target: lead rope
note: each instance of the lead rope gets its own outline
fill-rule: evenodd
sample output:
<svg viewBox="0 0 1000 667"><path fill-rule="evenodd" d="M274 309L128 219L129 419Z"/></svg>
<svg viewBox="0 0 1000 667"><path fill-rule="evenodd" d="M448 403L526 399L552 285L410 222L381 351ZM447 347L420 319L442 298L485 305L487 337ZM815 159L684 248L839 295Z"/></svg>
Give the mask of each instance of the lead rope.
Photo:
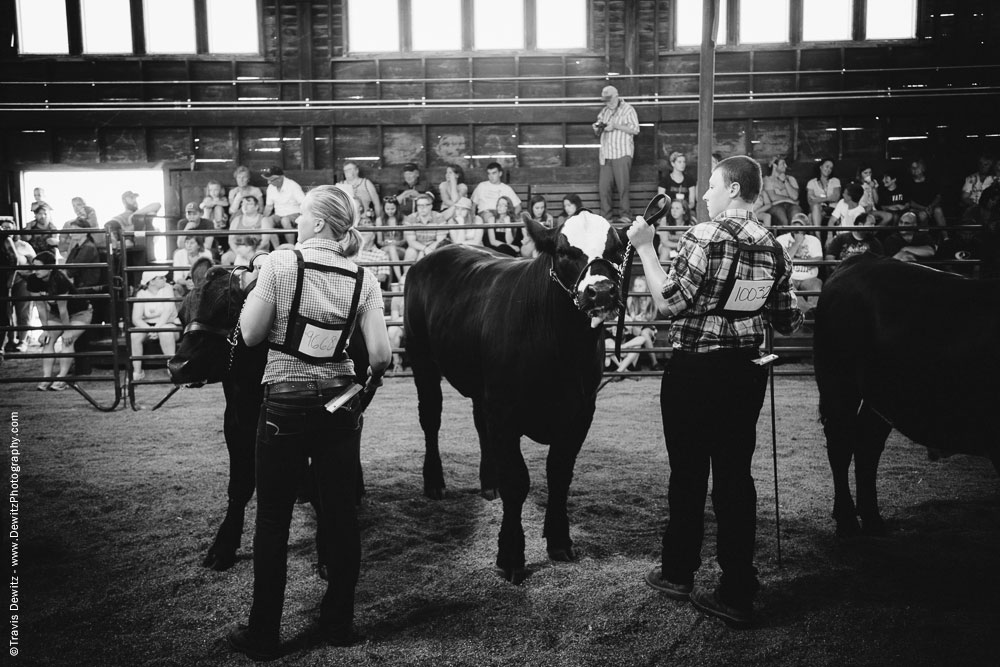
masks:
<svg viewBox="0 0 1000 667"><path fill-rule="evenodd" d="M615 338L615 355L621 359L621 350L627 306L628 293L631 287L631 274L635 251L631 241L628 241L621 273L622 277L622 285L621 290L622 300ZM661 193L654 196L647 205L643 215L644 220L651 226L655 226L656 222L668 213L671 200ZM657 204L661 198L666 201L662 204Z"/></svg>

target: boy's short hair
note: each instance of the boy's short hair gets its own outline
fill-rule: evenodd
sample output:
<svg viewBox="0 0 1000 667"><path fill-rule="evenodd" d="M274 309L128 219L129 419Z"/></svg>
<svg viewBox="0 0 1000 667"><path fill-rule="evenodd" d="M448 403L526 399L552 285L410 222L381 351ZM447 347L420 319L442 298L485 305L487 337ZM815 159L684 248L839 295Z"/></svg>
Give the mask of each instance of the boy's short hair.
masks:
<svg viewBox="0 0 1000 667"><path fill-rule="evenodd" d="M845 189L846 193L850 195L851 199L856 203L858 203L864 194L864 190L862 186L856 182L852 182Z"/></svg>
<svg viewBox="0 0 1000 667"><path fill-rule="evenodd" d="M727 157L717 165L716 170L721 170L725 185L736 183L740 186L739 197L749 203L754 202L760 194L762 185L762 175L760 166L755 159L743 155Z"/></svg>
<svg viewBox="0 0 1000 667"><path fill-rule="evenodd" d="M488 164L486 168L487 171L494 169L498 170L501 173L503 173L504 169L502 165L498 162L495 161Z"/></svg>

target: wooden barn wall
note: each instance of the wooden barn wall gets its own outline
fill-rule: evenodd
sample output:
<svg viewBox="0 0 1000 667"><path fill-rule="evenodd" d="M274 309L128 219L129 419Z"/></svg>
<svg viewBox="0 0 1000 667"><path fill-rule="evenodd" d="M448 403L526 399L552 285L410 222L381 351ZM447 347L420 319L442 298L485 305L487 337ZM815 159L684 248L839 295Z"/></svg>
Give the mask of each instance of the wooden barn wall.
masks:
<svg viewBox="0 0 1000 667"><path fill-rule="evenodd" d="M687 153L693 172L697 135L698 51L673 47L672 0L591 0L589 4L589 48L571 52L400 53L366 57L346 52L344 1L261 1L262 55L251 58L216 57L18 57L7 43L0 47L1 79L24 84L0 86L0 102L14 104L32 102L71 103L73 111L18 114L0 108L0 165L9 170L25 165L163 163L176 170L227 174L239 163L257 169L276 163L291 171L331 178L346 158L355 159L377 183L398 183L401 164L416 161L436 183L449 163L462 165L476 182L492 155L503 154L512 181L579 182L596 181L597 151L591 129L601 86L612 79L626 97L642 96L637 106L643 127L636 141L633 181L655 181L675 149ZM820 156L832 156L851 166L862 160L878 164L919 154L934 161L951 182L970 169L976 153L984 148L1000 153L1000 54L1000 6L986 0L919 0L918 39L877 46L855 43L720 48L717 54L715 149L724 154L748 154L765 161L777 154L791 155L803 169ZM968 86L995 87L992 94L954 98L919 90ZM168 109L133 110L125 104L176 103ZM871 100L845 99L845 91L871 91ZM12 9L5 7L0 23L12 19ZM215 104L208 111L186 102ZM440 104L443 99L476 102Z"/></svg>

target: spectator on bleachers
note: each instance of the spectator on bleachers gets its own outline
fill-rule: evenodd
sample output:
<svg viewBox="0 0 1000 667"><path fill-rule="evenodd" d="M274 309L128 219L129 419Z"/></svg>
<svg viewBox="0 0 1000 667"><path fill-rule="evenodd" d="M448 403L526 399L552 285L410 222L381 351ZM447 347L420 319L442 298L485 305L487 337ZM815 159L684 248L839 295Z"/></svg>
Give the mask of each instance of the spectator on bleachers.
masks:
<svg viewBox="0 0 1000 667"><path fill-rule="evenodd" d="M983 191L995 183L997 178L994 172L994 158L987 154L982 154L978 160L978 170L966 178L962 188L960 205L963 210L978 204Z"/></svg>
<svg viewBox="0 0 1000 667"><path fill-rule="evenodd" d="M673 199L668 214L659 227L658 233L660 240L658 251L658 255L661 262L667 262L673 260L677 255L677 250L684 231L671 231L670 227L687 227L695 225L691 212L685 199Z"/></svg>
<svg viewBox="0 0 1000 667"><path fill-rule="evenodd" d="M932 258L936 254L937 244L927 232L908 229L918 226L917 214L912 211L907 211L901 214L897 228L887 237L883 243L885 255L901 261L909 262Z"/></svg>
<svg viewBox="0 0 1000 667"><path fill-rule="evenodd" d="M400 296L393 296L390 301L390 314L386 316L387 324L387 330L392 350L392 364L387 371L387 374L394 374L403 370L403 363L401 353L397 351L405 347L404 328L402 324L404 309L404 298ZM397 281L398 285L394 291L402 292L405 288L405 274ZM396 322L399 324L388 324L388 321Z"/></svg>
<svg viewBox="0 0 1000 667"><path fill-rule="evenodd" d="M863 162L859 164L856 181L862 186L863 190L862 196L858 203L865 211L870 213L876 209L879 201L878 188L879 186L878 181L874 176L872 166L867 163Z"/></svg>
<svg viewBox="0 0 1000 667"><path fill-rule="evenodd" d="M613 189L617 188L619 195L619 216L631 220L630 199L630 173L634 150L634 137L641 130L634 107L620 97L615 86L607 85L602 89L601 98L604 105L599 112L593 127L595 134L599 139L599 194L602 216L611 221Z"/></svg>
<svg viewBox="0 0 1000 667"><path fill-rule="evenodd" d="M620 359L610 354L606 356L605 367L610 368L612 363L616 364L614 371L619 372L626 372L636 367L640 357L640 350L655 347L656 327L651 323L659 317L651 296L639 296L628 296L626 300L626 321L638 322L638 324L628 324L625 328L621 350L631 350ZM634 276L630 292L646 293L648 289L644 275ZM606 335L605 340L606 350L613 352L615 347L613 331L610 337ZM648 352L650 368L656 369L658 365L655 353Z"/></svg>
<svg viewBox="0 0 1000 667"><path fill-rule="evenodd" d="M783 156L775 156L770 163L770 174L763 179L763 190L771 201L770 213L773 217L775 226L787 226L794 215L801 212L799 201L799 186L796 179L787 172L787 159Z"/></svg>
<svg viewBox="0 0 1000 667"><path fill-rule="evenodd" d="M438 194L433 187L422 177L419 166L414 163L404 164L402 172L403 184L396 193L397 203L404 218L416 213L417 209L416 201L418 196L425 195L430 197L433 211L437 204Z"/></svg>
<svg viewBox="0 0 1000 667"><path fill-rule="evenodd" d="M550 229L554 227L556 222L552 215L547 212L547 202L544 196L540 195L535 195L530 198L527 210L522 213L522 221L525 222L530 219L546 228ZM537 254L534 242L529 235L525 233L522 238L521 253L522 257L530 258L536 256Z"/></svg>
<svg viewBox="0 0 1000 667"><path fill-rule="evenodd" d="M841 200L839 201L831 214L829 222L831 227L844 226L853 226L857 217L867 212L859 203L864 194L863 186L857 183L851 182L843 191Z"/></svg>
<svg viewBox="0 0 1000 667"><path fill-rule="evenodd" d="M505 196L512 207L508 214L516 217L520 215L521 207L521 201L512 188L501 180L504 172L503 167L497 162L491 162L486 167L487 180L479 183L473 191L471 199L476 208L476 212L486 224L494 223L497 214L498 199Z"/></svg>
<svg viewBox="0 0 1000 667"><path fill-rule="evenodd" d="M983 263L978 272L979 277L986 279L1000 278L1000 183L995 183L982 192L977 205L967 210L961 221L962 229L957 232L949 234L949 238L940 245L936 258L956 261L956 264L949 265L945 269L969 275L976 275L976 267L962 264L974 260L978 260Z"/></svg>
<svg viewBox="0 0 1000 667"><path fill-rule="evenodd" d="M234 267L251 267L251 260L258 251L261 243L261 238L255 235L237 234L230 239L233 257L232 263ZM245 288L255 279L256 275L253 271L248 271L240 272L240 277L241 287Z"/></svg>
<svg viewBox="0 0 1000 667"><path fill-rule="evenodd" d="M66 258L66 264L94 264L100 262L100 252L91 233L86 234L67 234L69 241L69 247ZM101 268L74 268L70 267L64 270L78 290L90 288L92 293L96 293L91 288L100 288L99 293L104 291ZM69 229L93 229L88 220L78 218L70 223Z"/></svg>
<svg viewBox="0 0 1000 667"><path fill-rule="evenodd" d="M139 194L127 189L122 195L121 199L125 210L110 219L105 225L106 229L109 223L119 223L122 234L135 231L134 217L138 215L156 215L161 208L161 204L157 202L150 203L140 208L138 204L138 200ZM128 236L124 238L124 247L127 249L135 247L134 237Z"/></svg>
<svg viewBox="0 0 1000 667"><path fill-rule="evenodd" d="M936 225L941 228L947 225L941 203L942 199L941 191L937 183L927 177L926 172L926 162L920 157L911 161L910 170L912 178L909 188L909 209L917 213L917 219L921 225Z"/></svg>
<svg viewBox="0 0 1000 667"><path fill-rule="evenodd" d="M40 206L34 210L34 219L25 225L20 236L31 245L36 254L50 250L56 252L59 241L56 235L57 229L50 219L50 213L51 209L46 206Z"/></svg>
<svg viewBox="0 0 1000 667"><path fill-rule="evenodd" d="M184 210L184 219L178 223L179 231L210 231L215 229L215 224L207 218L202 217L200 208L198 202L191 201L186 204ZM184 243L185 235L176 235L176 249L184 249ZM203 240L203 244L210 248L212 244ZM200 237L204 239L207 237Z"/></svg>
<svg viewBox="0 0 1000 667"><path fill-rule="evenodd" d="M855 255L870 252L879 256L885 256L883 246L872 232L876 218L872 213L866 213L856 218L854 229L839 233L830 240L825 252L825 259L830 260L843 260Z"/></svg>
<svg viewBox="0 0 1000 667"><path fill-rule="evenodd" d="M466 197L462 197L453 204L454 214L450 224L459 225L483 225L482 219L473 213L473 206L471 200ZM484 246L484 228L476 229L454 229L449 232L450 239L453 243L465 245Z"/></svg>
<svg viewBox="0 0 1000 667"><path fill-rule="evenodd" d="M767 227L771 225L772 218L770 213L771 205L769 198L765 191L762 189L753 204L753 213L761 224Z"/></svg>
<svg viewBox="0 0 1000 667"><path fill-rule="evenodd" d="M841 197L841 181L836 177L832 176L834 168L834 162L832 158L822 158L817 166L818 176L807 182L807 198L810 208L813 226L822 226L825 220Z"/></svg>
<svg viewBox="0 0 1000 667"><path fill-rule="evenodd" d="M199 258L206 258L212 262L213 258L212 253L204 247L203 236L182 236L184 246L173 253L173 266L182 270L173 271L174 290L177 297L183 297L195 287L189 270Z"/></svg>
<svg viewBox="0 0 1000 667"><path fill-rule="evenodd" d="M229 200L220 182L214 179L207 182L205 189L205 195L199 206L202 211L202 216L212 221L228 221L229 217Z"/></svg>
<svg viewBox="0 0 1000 667"><path fill-rule="evenodd" d="M230 189L228 196L229 205L228 212L230 216L236 215L241 209L241 202L243 197L252 195L257 198L258 202L263 203L264 199L264 195L260 188L250 184L251 173L249 168L241 165L237 167L233 174L237 184L234 188Z"/></svg>
<svg viewBox="0 0 1000 667"><path fill-rule="evenodd" d="M376 187L372 181L365 177L361 176L359 166L354 161L348 161L343 164L344 184L349 186L352 194L360 203L360 210L363 212L369 209L373 210L376 217L381 214L381 204Z"/></svg>
<svg viewBox="0 0 1000 667"><path fill-rule="evenodd" d="M71 201L74 210L75 218L64 223L62 227L64 230L71 227L84 228L92 228L96 230L98 226L96 211L91 207L87 206L81 197L74 197ZM65 258L74 242L70 234L61 234L59 238L59 252Z"/></svg>
<svg viewBox="0 0 1000 667"><path fill-rule="evenodd" d="M25 276L18 266L27 266L35 255L34 249L17 235L0 236L0 295L15 298L25 298L29 296L26 287ZM29 325L32 301L18 301L0 304L0 329L11 326L25 327ZM28 330L15 331L8 329L6 333L6 343L2 351L9 352L24 352L27 348ZM12 231L16 229L13 218L5 218L0 225L4 231Z"/></svg>
<svg viewBox="0 0 1000 667"><path fill-rule="evenodd" d="M363 241L359 248L357 256L353 260L366 264L368 269L374 274L382 290L387 290L389 286L391 273L389 265L385 263L389 259L387 253L376 246L375 232L359 232ZM366 225L371 224L364 220L362 224ZM360 198L357 198L359 205L361 204Z"/></svg>
<svg viewBox="0 0 1000 667"><path fill-rule="evenodd" d="M280 235L276 234L265 234L262 244L265 248L269 247L275 249L284 242L295 243L296 237L296 221L300 214L300 208L305 196L301 186L296 182L285 176L282 168L276 165L265 169L262 174L268 182L265 198L266 202L263 211L262 229L285 229L294 232ZM279 241L279 236L285 237Z"/></svg>
<svg viewBox="0 0 1000 667"><path fill-rule="evenodd" d="M387 229L376 232L376 244L387 254L389 261L402 261L405 257L406 242L402 231L389 229L403 224L403 218L395 196L391 195L383 198L382 214L376 218L375 225ZM396 265L391 267L396 282L399 282L405 272L404 266Z"/></svg>
<svg viewBox="0 0 1000 667"><path fill-rule="evenodd" d="M441 245L447 237L447 229L433 230L424 230L415 229L404 232L404 238L407 244L404 259L411 262L415 262L431 252ZM405 225L444 225L445 221L439 212L433 211L433 198L428 193L417 195L416 202L416 212L408 216L404 220Z"/></svg>
<svg viewBox="0 0 1000 667"><path fill-rule="evenodd" d="M84 330L72 327L91 324L93 312L88 299L60 299L59 296L76 294L76 288L65 273L57 268L55 255L51 250L38 253L31 261L32 273L25 281L29 295L36 298L35 305L42 326L54 326L58 328L42 331L39 338L44 354L54 354L57 340L62 337L62 354L73 355L76 341ZM69 388L64 380L58 379L54 382L42 381L36 388L41 391L49 390L60 391ZM58 378L68 377L73 361L72 355L58 358L59 367ZM42 358L42 375L46 377L52 376L55 357Z"/></svg>
<svg viewBox="0 0 1000 667"><path fill-rule="evenodd" d="M468 186L465 182L464 172L459 165L447 165L445 172L445 180L440 183L439 190L441 200L440 211L447 221L455 216L456 212L454 207L460 199L468 198Z"/></svg>
<svg viewBox="0 0 1000 667"><path fill-rule="evenodd" d="M875 213L879 226L895 226L898 222L901 215L909 209L910 195L899 179L899 175L896 169L890 167L885 170L882 179L883 188L879 196L880 200Z"/></svg>
<svg viewBox="0 0 1000 667"><path fill-rule="evenodd" d="M796 294L798 306L804 317L811 319L811 312L818 300L818 296L805 297L800 294L801 290L809 291L820 290L823 282L819 277L819 265L804 265L795 261L823 259L823 250L819 239L811 233L804 232L801 227L809 224L809 217L804 213L800 212L793 215L788 232L777 236L776 241L784 247L792 261L792 271L791 275L792 287Z"/></svg>
<svg viewBox="0 0 1000 667"><path fill-rule="evenodd" d="M669 154L669 162L672 169L667 175L663 177L658 185L657 192L661 194L665 194L672 199L685 199L692 210L695 206L696 192L696 180L686 174L686 157L683 153L675 151Z"/></svg>
<svg viewBox="0 0 1000 667"><path fill-rule="evenodd" d="M498 228L491 227L487 229L483 241L485 246L512 256L519 256L523 237L523 222L521 226ZM500 196L495 203L492 220L496 224L504 224L521 223L520 218L513 203L505 196Z"/></svg>
<svg viewBox="0 0 1000 667"><path fill-rule="evenodd" d="M572 217L585 208L580 197L575 194L565 195L562 201L563 213L558 221L560 225L570 218Z"/></svg>
<svg viewBox="0 0 1000 667"><path fill-rule="evenodd" d="M51 212L54 208L44 200L45 194L45 190L40 187L33 188L33 201L30 206L31 213L35 213L40 208L45 208Z"/></svg>
<svg viewBox="0 0 1000 667"><path fill-rule="evenodd" d="M143 272L139 291L135 294L136 299L163 299L157 302L134 302L131 316L132 328L130 335L132 357L143 356L143 343L147 340L158 340L163 354L173 356L178 333L167 331L158 332L143 330L152 328L167 327L180 324L174 299L174 290L167 282L168 271L161 270ZM141 359L133 359L133 380L142 380L145 376Z"/></svg>
<svg viewBox="0 0 1000 667"><path fill-rule="evenodd" d="M228 229L231 233L229 240L229 245L232 249L232 235L237 233L244 234L256 232L263 232L267 227L267 220L264 214L259 210L259 203L255 196L249 195L241 199L241 211L231 219ZM254 233L258 238L258 245L267 250L266 239L275 237L275 235L268 235L260 233ZM271 250L276 249L271 246Z"/></svg>

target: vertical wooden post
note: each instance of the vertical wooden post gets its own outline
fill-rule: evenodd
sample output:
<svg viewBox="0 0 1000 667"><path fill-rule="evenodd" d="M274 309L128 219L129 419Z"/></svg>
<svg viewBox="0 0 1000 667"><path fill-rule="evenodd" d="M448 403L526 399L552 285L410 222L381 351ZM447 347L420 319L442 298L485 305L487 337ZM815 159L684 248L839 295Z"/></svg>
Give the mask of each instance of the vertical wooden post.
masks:
<svg viewBox="0 0 1000 667"><path fill-rule="evenodd" d="M697 210L697 221L704 221L708 219L707 207L701 197L707 187L711 172L711 155L713 146L715 49L715 40L718 29L719 0L708 0L703 3L702 37L700 61L699 91L698 133Z"/></svg>

